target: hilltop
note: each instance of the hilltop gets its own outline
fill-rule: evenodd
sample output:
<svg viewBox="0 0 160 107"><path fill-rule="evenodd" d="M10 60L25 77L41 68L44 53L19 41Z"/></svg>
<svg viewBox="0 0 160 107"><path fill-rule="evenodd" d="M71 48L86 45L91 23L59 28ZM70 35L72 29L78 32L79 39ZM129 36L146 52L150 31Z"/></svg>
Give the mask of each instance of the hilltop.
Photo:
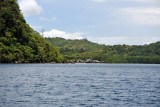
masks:
<svg viewBox="0 0 160 107"><path fill-rule="evenodd" d="M70 49L75 49L79 50L83 49L85 51L94 51L102 49L106 46L104 45L102 45L95 43L92 42L87 40L88 39L77 39L73 40L69 39L67 40L63 38L55 37L57 38L45 38L47 41L56 46Z"/></svg>

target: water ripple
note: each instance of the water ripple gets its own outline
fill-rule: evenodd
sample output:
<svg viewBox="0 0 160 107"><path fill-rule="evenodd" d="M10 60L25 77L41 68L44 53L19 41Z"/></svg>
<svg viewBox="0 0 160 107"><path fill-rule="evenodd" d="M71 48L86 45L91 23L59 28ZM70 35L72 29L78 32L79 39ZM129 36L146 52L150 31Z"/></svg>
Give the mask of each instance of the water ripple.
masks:
<svg viewBox="0 0 160 107"><path fill-rule="evenodd" d="M105 107L159 107L160 105L160 65L154 65L132 64L58 64L52 65L54 64L0 64L0 107L45 107L93 107L98 107L96 106Z"/></svg>

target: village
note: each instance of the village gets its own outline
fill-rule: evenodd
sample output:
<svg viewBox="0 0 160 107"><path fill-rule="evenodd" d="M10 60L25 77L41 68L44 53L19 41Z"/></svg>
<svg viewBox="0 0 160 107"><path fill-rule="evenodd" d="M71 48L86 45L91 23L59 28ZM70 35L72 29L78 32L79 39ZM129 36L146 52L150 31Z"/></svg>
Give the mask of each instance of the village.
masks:
<svg viewBox="0 0 160 107"><path fill-rule="evenodd" d="M104 63L104 61L94 60L90 59L84 60L79 60L73 59L69 61L72 63Z"/></svg>

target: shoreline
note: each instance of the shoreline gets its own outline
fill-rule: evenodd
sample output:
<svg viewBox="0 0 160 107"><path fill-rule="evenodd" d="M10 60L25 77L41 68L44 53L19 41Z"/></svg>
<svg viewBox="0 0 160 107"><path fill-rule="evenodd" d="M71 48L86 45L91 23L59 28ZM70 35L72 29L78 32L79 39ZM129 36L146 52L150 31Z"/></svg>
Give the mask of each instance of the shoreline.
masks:
<svg viewBox="0 0 160 107"><path fill-rule="evenodd" d="M160 64L158 63L0 63L1 64Z"/></svg>

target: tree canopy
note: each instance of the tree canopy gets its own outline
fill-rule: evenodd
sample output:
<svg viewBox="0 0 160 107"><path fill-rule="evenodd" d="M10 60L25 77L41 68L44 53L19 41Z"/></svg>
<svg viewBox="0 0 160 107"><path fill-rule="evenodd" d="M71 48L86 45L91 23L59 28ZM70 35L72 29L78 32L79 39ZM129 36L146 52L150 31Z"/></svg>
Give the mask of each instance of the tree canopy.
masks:
<svg viewBox="0 0 160 107"><path fill-rule="evenodd" d="M49 43L41 36L28 25L23 17L23 16L20 11L17 2L17 0L1 0L0 5L0 62L3 63L11 63L16 61L23 62L52 62L50 61L59 62L65 62L66 60L60 55L58 50L57 47L54 46Z"/></svg>
<svg viewBox="0 0 160 107"><path fill-rule="evenodd" d="M81 59L85 60L87 59L91 59L103 61L107 63L153 63L157 64L160 63L160 42L152 43L148 45L135 45L131 46L127 45L115 45L111 46L107 45L102 45L94 43L91 42L85 39L79 40L68 40L61 38L47 38L45 39L56 46L59 46L61 54L62 54L68 59L77 59L77 60Z"/></svg>

